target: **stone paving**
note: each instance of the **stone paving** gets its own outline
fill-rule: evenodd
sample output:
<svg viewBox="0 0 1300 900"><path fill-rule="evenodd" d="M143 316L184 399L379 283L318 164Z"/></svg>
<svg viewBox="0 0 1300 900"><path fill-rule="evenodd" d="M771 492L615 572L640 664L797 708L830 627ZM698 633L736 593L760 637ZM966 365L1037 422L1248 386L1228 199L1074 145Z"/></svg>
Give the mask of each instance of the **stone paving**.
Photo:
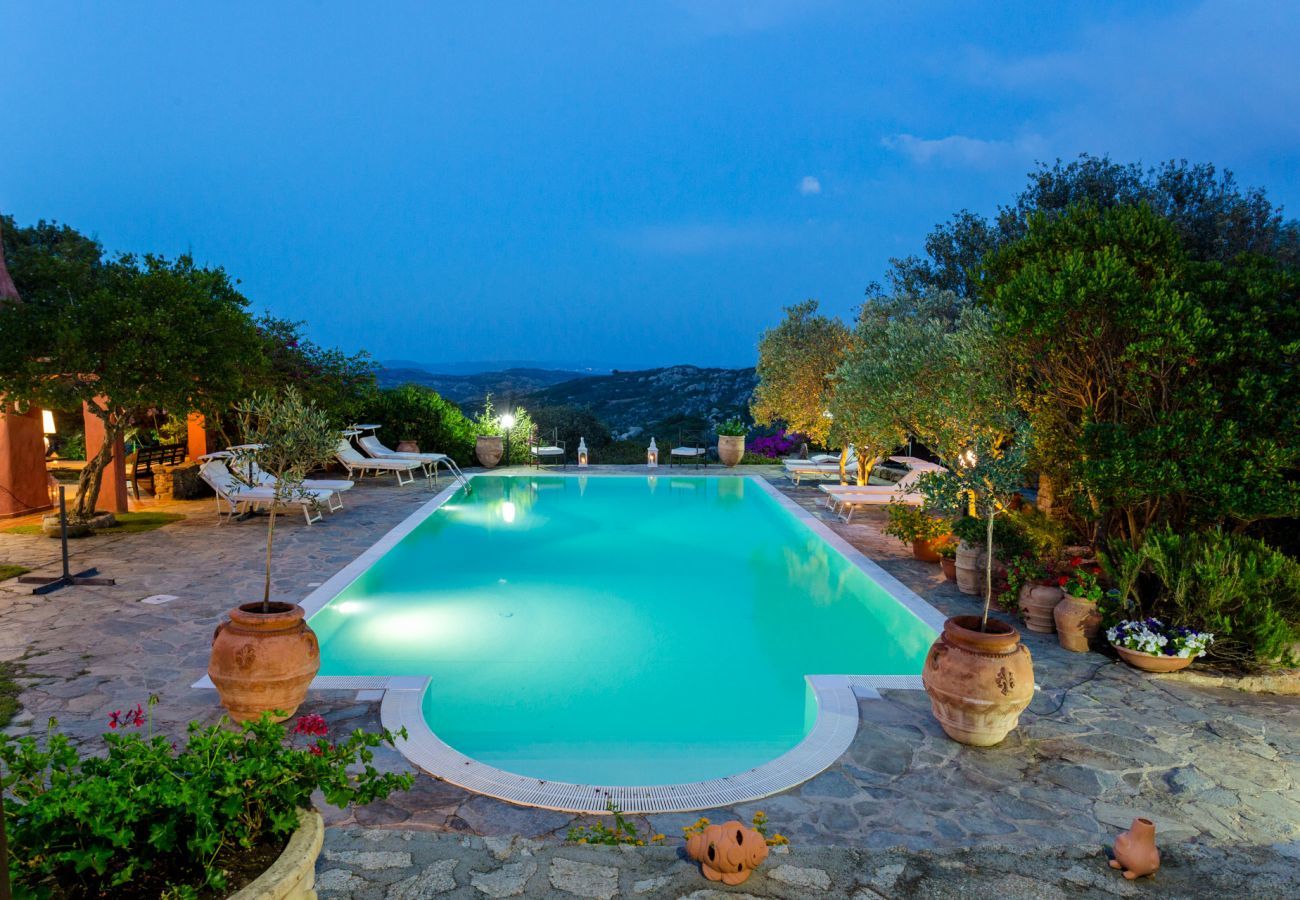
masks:
<svg viewBox="0 0 1300 900"><path fill-rule="evenodd" d="M1222 879L1258 864L1273 872L1230 896L1300 896L1300 698L1194 687L1173 676L1149 677L1097 653L1068 654L1050 637L1025 632L1041 688L1016 731L999 747L980 751L954 744L937 727L923 692L895 691L859 703L862 722L848 753L820 776L772 798L706 814L715 822L763 810L796 847L787 862L777 855L740 891L760 896L830 895L951 896L983 887L1011 896L1052 896L1133 888L1100 863L1099 851L1138 814L1155 819L1169 862L1158 878L1162 896L1220 892ZM38 599L11 582L0 583L0 660L22 659L29 677L13 734L41 728L51 714L80 739L96 741L109 712L157 694L156 724L178 734L188 720L216 721L215 695L188 687L204 673L212 629L229 606L260 596L263 522L217 524L210 501L156 506L187 513L188 519L144 535L91 537L73 544L75 570L92 564L119 580L115 587L79 587ZM667 878L642 892L647 896L679 896L712 889L669 847L624 851L561 845L572 815L515 806L469 793L421 773L413 790L361 809L326 812L330 827L319 868L323 896L431 896L444 888L456 896L509 896L513 885L533 896L578 883L568 860L614 870L590 877L634 896L636 882ZM299 600L433 495L426 487L367 480L347 495L347 508L309 530L298 516L279 520L273 597ZM840 534L945 613L972 612L977 606L881 531L883 511L863 515L851 526L832 523ZM378 727L378 705L338 691L311 694L302 711L321 712L336 727ZM51 568L58 544L43 537L0 535L0 561ZM698 814L639 816L639 826L675 838ZM831 886L794 885L777 874L784 864L791 879L799 868L822 872ZM823 516L812 489L787 492ZM407 769L405 759L392 751L380 757L384 766ZM178 598L156 606L136 602L157 593Z"/></svg>

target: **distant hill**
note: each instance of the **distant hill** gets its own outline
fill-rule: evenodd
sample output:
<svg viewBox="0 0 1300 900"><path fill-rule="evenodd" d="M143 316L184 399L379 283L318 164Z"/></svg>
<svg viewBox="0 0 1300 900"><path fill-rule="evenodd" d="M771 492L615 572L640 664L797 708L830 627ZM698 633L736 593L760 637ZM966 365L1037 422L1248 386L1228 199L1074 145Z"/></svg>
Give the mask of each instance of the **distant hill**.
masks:
<svg viewBox="0 0 1300 900"><path fill-rule="evenodd" d="M516 368L472 374L436 373L414 367L386 367L379 369L377 379L380 387L394 387L410 383L431 387L444 397L470 410L479 406L488 392L498 401L511 401L551 385L581 377L585 373L531 368Z"/></svg>
<svg viewBox="0 0 1300 900"><path fill-rule="evenodd" d="M731 369L680 366L634 371L617 371L610 375L583 377L543 387L518 400L526 406L572 405L588 408L618 435L680 420L701 420L712 425L734 416L747 417L749 400L758 381L753 368Z"/></svg>
<svg viewBox="0 0 1300 900"><path fill-rule="evenodd" d="M610 364L588 360L579 361L571 360L554 361L522 360L469 361L451 362L429 362L396 359L380 361L381 368L392 370L412 370L443 375L465 375L488 374L521 369L564 372L576 375L592 375L607 374L614 368Z"/></svg>

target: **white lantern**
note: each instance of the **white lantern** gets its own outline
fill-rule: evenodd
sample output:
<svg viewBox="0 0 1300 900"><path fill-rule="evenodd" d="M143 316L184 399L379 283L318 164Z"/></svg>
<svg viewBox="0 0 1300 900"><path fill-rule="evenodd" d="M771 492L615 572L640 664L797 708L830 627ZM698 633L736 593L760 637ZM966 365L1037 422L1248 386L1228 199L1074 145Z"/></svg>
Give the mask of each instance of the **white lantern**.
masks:
<svg viewBox="0 0 1300 900"><path fill-rule="evenodd" d="M650 468L654 468L658 466L658 449L654 438L652 436L647 453L647 466Z"/></svg>
<svg viewBox="0 0 1300 900"><path fill-rule="evenodd" d="M580 442L577 451L577 463L579 467L588 467L588 449L585 443L585 438L580 436Z"/></svg>

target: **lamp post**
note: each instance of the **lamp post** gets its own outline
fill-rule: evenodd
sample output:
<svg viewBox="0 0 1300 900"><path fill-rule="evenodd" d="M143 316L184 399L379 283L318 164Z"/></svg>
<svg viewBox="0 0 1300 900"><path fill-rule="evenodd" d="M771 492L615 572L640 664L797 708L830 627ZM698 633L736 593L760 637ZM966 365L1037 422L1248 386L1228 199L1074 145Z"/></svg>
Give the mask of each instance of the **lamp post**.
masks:
<svg viewBox="0 0 1300 900"><path fill-rule="evenodd" d="M516 423L516 417L511 413L505 413L500 418L501 425L505 432L505 458L507 467L511 464L510 447L510 437L511 431Z"/></svg>

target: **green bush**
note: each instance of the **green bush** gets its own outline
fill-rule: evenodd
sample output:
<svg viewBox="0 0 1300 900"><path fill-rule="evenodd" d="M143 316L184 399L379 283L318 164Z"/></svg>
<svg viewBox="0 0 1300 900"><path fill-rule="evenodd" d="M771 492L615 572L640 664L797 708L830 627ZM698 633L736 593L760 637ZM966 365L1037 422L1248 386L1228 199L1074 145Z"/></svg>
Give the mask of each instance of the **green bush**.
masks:
<svg viewBox="0 0 1300 900"><path fill-rule="evenodd" d="M740 418L732 418L718 424L715 429L717 435L722 436L744 436L748 433L748 428Z"/></svg>
<svg viewBox="0 0 1300 900"><path fill-rule="evenodd" d="M1116 579L1125 599L1134 602L1147 615L1158 616L1170 622L1215 634L1210 655L1270 665L1298 665L1295 648L1300 642L1300 564L1258 540L1217 529L1182 536L1166 527L1149 531L1139 549L1125 553L1114 547L1112 569L1122 576Z"/></svg>
<svg viewBox="0 0 1300 900"><path fill-rule="evenodd" d="M403 440L415 440L422 452L437 452L449 455L460 465L470 465L473 456L475 433L474 426L457 405L445 399L432 389L417 385L406 385L401 387L379 391L363 416L368 422L382 425L380 436L390 447Z"/></svg>
<svg viewBox="0 0 1300 900"><path fill-rule="evenodd" d="M888 522L883 532L909 545L914 541L932 541L949 534L951 530L950 523L945 519L937 517L926 512L919 507L901 503L891 503L888 508Z"/></svg>
<svg viewBox="0 0 1300 900"><path fill-rule="evenodd" d="M47 739L0 737L0 759L4 762L5 824L10 843L10 872L18 896L195 896L203 887L224 896L230 885L230 865L253 850L282 845L298 824L298 809L311 807L313 791L322 791L326 802L337 807L372 802L413 784L410 774L380 773L373 765L374 749L395 736L357 731L333 743L327 738L328 728L321 716L301 716L292 730L267 718L244 724L240 730L191 723L185 746L179 748L168 738L129 731L145 727L147 712L138 704L133 710L113 712L108 724L116 731L105 735L106 753L81 756L66 736L52 729Z"/></svg>
<svg viewBox="0 0 1300 900"><path fill-rule="evenodd" d="M1018 519L1006 514L998 516L994 521L994 543L997 558L1004 561L1034 554L1034 546ZM952 524L951 531L954 536L975 546L983 548L986 538L987 521L976 517L964 516Z"/></svg>

